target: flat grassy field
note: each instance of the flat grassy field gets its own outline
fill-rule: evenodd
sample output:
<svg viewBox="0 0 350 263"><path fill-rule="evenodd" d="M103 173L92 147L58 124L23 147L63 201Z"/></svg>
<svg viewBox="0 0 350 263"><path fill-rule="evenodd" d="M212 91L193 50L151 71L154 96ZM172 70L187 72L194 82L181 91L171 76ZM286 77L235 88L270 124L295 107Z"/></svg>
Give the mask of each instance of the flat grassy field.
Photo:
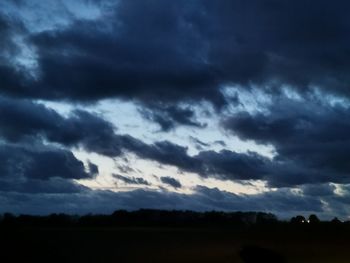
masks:
<svg viewBox="0 0 350 263"><path fill-rule="evenodd" d="M226 228L130 228L32 228L10 229L1 230L1 255L0 262L39 262L132 262L158 262L225 263L244 262L240 259L239 252L245 245L253 245L273 250L283 256L287 262L295 263L312 262L346 263L350 262L350 237L348 231L321 231L317 229L300 228L294 229L281 227L270 229L247 229L243 230Z"/></svg>

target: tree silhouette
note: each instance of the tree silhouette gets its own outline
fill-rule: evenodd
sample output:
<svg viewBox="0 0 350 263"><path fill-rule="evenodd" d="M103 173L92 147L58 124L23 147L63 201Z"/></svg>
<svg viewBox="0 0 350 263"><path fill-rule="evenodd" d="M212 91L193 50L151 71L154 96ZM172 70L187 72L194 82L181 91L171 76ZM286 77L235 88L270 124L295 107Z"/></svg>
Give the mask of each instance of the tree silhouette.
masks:
<svg viewBox="0 0 350 263"><path fill-rule="evenodd" d="M331 222L333 224L340 224L343 222L341 221L336 217L332 219Z"/></svg>
<svg viewBox="0 0 350 263"><path fill-rule="evenodd" d="M306 222L306 220L304 216L298 215L298 216L291 218L291 221L289 221L293 224L301 224Z"/></svg>
<svg viewBox="0 0 350 263"><path fill-rule="evenodd" d="M316 224L320 223L320 221L318 217L314 214L311 214L309 217L309 223L312 224Z"/></svg>

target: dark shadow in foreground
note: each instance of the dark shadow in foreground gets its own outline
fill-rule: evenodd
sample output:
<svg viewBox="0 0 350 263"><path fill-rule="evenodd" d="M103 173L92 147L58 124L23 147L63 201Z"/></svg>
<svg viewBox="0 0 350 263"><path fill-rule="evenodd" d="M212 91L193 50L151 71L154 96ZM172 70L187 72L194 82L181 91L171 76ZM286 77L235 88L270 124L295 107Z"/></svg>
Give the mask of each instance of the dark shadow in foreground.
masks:
<svg viewBox="0 0 350 263"><path fill-rule="evenodd" d="M272 250L255 246L244 246L240 251L240 256L244 263L285 263L286 261L283 256L276 252Z"/></svg>

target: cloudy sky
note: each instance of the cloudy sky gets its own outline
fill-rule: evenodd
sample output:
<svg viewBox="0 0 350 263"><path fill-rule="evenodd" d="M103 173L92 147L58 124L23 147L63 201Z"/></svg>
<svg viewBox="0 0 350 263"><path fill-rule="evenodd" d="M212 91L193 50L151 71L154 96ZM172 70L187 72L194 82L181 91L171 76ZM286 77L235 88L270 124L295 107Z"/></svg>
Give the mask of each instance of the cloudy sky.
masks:
<svg viewBox="0 0 350 263"><path fill-rule="evenodd" d="M219 1L205 0L2 0L0 4L0 212L43 214L56 212L75 213L109 213L117 209L133 209L144 208L243 211L270 211L281 217L314 213L325 218L337 216L347 220L350 213L350 20L348 14L350 2L345 0L223 0Z"/></svg>

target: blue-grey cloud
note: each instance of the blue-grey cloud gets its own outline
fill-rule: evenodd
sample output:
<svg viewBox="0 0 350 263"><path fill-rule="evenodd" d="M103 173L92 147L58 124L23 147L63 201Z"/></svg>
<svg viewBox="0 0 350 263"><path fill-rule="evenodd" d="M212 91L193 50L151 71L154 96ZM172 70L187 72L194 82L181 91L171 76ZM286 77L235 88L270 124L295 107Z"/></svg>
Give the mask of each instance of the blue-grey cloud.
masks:
<svg viewBox="0 0 350 263"><path fill-rule="evenodd" d="M148 181L141 177L129 177L117 174L113 174L113 177L127 184L138 185L144 185L148 186L151 184Z"/></svg>
<svg viewBox="0 0 350 263"><path fill-rule="evenodd" d="M334 185L328 184L313 184L309 185L304 185L302 188L303 194L305 195L321 197L327 196L331 196L335 194L336 187Z"/></svg>
<svg viewBox="0 0 350 263"><path fill-rule="evenodd" d="M265 113L251 114L247 112L242 112L235 114L223 121L223 126L234 134L245 140L253 140L260 144L272 144L275 148L277 154L273 161L277 166L275 167L277 172L273 179L290 184L326 182L345 183L349 182L349 178L350 167L346 156L350 148L349 131L350 133L350 112L348 107L341 103L334 105L316 98L310 98L302 100L298 100L283 98L279 98L269 107Z"/></svg>
<svg viewBox="0 0 350 263"><path fill-rule="evenodd" d="M73 155L73 153L68 150L47 146L40 146L31 145L27 146L7 144L0 144L0 159L2 160L0 166L0 178L12 178L15 180L19 180L23 177L43 180L55 177L71 179L84 179L93 178L96 174L94 170L92 174L85 170L84 164Z"/></svg>
<svg viewBox="0 0 350 263"><path fill-rule="evenodd" d="M247 2L226 0L218 2L206 0L192 2L182 1L122 1L105 13L98 20L76 20L64 29L59 28L29 36L38 53L39 79L13 78L18 77L15 73L4 82L1 88L2 92L13 95L56 99L95 100L113 96L136 99L144 102L165 101L171 102L185 100L207 99L217 105L223 105L225 101L219 90L220 85L231 84L270 86L277 88L282 84L288 84L302 90L315 85L335 93L349 95L347 72L349 67L348 51L349 41L348 32L350 24L346 10L350 7L346 1L338 0L331 2L324 0L315 3L311 1L268 0L263 3L257 0Z"/></svg>
<svg viewBox="0 0 350 263"><path fill-rule="evenodd" d="M210 211L214 210L227 211L266 211L277 212L278 216L288 217L297 213L308 213L312 212L320 214L325 213L322 203L318 198L298 195L288 190L280 190L275 192L252 195L238 195L216 189L210 189L199 185L195 190L195 194L182 194L165 191L159 191L145 190L141 189L127 192L96 191L88 190L78 193L44 194L39 195L26 193L26 194L0 192L0 197L2 201L0 212L8 211L15 213L44 214L62 212L75 214L96 213L110 213L117 209L122 209L133 210L142 208L194 210L197 211Z"/></svg>
<svg viewBox="0 0 350 263"><path fill-rule="evenodd" d="M17 143L33 139L39 139L43 138L49 141L61 144L68 147L73 146L82 146L87 150L110 156L115 156L122 153L116 144L112 145L109 143L118 139L114 134L115 127L109 122L98 116L81 110L75 110L67 117L62 116L55 111L39 103L35 103L29 100L18 100L0 97L0 123L2 128L0 131L0 137L10 142Z"/></svg>
<svg viewBox="0 0 350 263"><path fill-rule="evenodd" d="M13 175L10 177L0 178L0 191L5 195L10 192L14 193L25 194L38 194L39 196L42 194L70 194L83 192L88 190L88 188L80 184L68 179L64 178L55 177L51 178L39 179L35 179L24 177L20 177Z"/></svg>
<svg viewBox="0 0 350 263"><path fill-rule="evenodd" d="M182 185L179 181L174 178L170 177L160 177L161 182L174 188L181 188L182 186Z"/></svg>
<svg viewBox="0 0 350 263"><path fill-rule="evenodd" d="M141 114L145 119L150 120L159 124L162 131L168 131L174 128L179 125L183 125L191 127L204 128L206 125L197 121L195 113L191 108L182 108L173 105L169 106L165 105L148 105L148 108L142 107L139 110Z"/></svg>

